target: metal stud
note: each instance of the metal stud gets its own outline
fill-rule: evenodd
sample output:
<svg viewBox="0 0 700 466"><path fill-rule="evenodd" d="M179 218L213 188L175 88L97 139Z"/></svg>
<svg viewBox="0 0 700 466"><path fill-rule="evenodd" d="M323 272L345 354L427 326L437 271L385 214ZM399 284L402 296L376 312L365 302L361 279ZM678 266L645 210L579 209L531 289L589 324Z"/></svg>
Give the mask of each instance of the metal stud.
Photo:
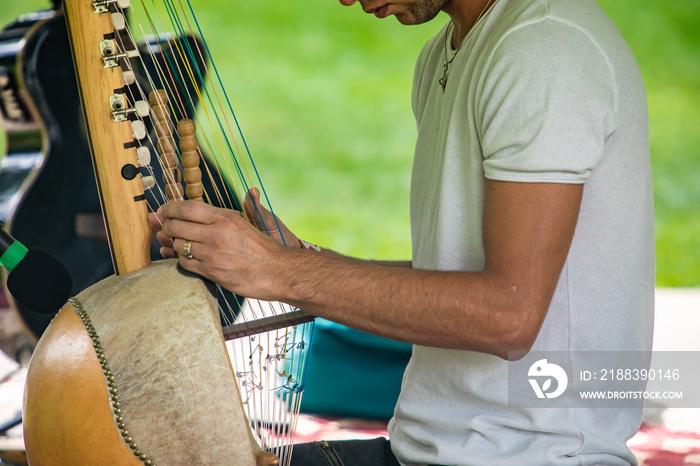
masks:
<svg viewBox="0 0 700 466"><path fill-rule="evenodd" d="M143 453L138 448L126 427L123 416L121 414L121 405L115 380L111 370L108 365L104 351L101 346L97 332L91 322L87 312L83 309L82 304L77 298L70 298L70 302L76 313L82 321L93 342L94 349L103 370L103 374L105 378L112 405L112 410L115 416L115 422L125 442L134 453L137 458L147 466L155 466L151 460Z"/></svg>

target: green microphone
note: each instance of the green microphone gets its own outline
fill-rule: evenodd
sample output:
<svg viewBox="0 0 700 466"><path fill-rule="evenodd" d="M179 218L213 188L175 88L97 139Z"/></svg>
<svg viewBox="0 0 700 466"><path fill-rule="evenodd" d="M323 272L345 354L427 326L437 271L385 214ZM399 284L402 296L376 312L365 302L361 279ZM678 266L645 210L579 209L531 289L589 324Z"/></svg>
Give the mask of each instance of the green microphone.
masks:
<svg viewBox="0 0 700 466"><path fill-rule="evenodd" d="M7 288L15 301L31 311L43 314L51 314L57 312L67 301L71 294L73 285L70 273L63 263L45 250L38 248L28 249L3 229L4 225L0 224L0 263L8 270L7 283Z"/></svg>

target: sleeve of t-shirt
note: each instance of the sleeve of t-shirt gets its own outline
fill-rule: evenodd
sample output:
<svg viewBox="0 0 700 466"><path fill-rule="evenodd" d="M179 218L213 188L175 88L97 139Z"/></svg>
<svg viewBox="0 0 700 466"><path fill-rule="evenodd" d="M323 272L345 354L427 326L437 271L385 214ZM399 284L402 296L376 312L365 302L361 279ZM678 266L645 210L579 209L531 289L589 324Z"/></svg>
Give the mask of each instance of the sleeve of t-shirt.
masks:
<svg viewBox="0 0 700 466"><path fill-rule="evenodd" d="M428 41L424 45L419 55L414 71L412 91L412 106L417 125L419 128L425 108L426 102L430 93L431 82L424 82L426 74L431 75L427 68L434 66L429 63L430 58L434 53L435 47L443 45L441 39L445 37L444 29L448 26L446 25Z"/></svg>
<svg viewBox="0 0 700 466"><path fill-rule="evenodd" d="M524 26L509 32L496 47L482 77L482 89L477 108L478 129L483 151L485 176L489 179L505 181L579 183L585 182L604 156L606 138L615 130L615 92L612 73L607 61L590 37L580 30L560 21L548 19Z"/></svg>
<svg viewBox="0 0 700 466"><path fill-rule="evenodd" d="M415 120L418 126L419 126L422 115L422 108L423 108L421 96L421 91L423 87L423 78L425 74L425 70L429 46L429 42L423 46L416 63L414 70L411 101Z"/></svg>

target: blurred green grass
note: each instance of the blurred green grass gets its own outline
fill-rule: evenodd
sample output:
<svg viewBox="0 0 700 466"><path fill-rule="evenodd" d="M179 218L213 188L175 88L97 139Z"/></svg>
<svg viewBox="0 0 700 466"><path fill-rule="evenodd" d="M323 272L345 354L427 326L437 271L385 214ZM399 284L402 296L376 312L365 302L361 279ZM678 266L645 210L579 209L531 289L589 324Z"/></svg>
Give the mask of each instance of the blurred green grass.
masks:
<svg viewBox="0 0 700 466"><path fill-rule="evenodd" d="M410 91L414 61L422 45L446 20L445 15L426 25L404 27L392 18L380 21L361 12L359 6L344 8L335 0L307 0L303 2L223 0L191 0L276 212L292 229L307 240L359 257L406 258L410 256L408 196L415 129L410 103ZM640 64L648 92L655 195L657 240L657 284L661 286L700 286L700 68L700 2L696 0L598 0L625 36ZM48 4L38 0L0 0L0 23L5 24L20 14Z"/></svg>

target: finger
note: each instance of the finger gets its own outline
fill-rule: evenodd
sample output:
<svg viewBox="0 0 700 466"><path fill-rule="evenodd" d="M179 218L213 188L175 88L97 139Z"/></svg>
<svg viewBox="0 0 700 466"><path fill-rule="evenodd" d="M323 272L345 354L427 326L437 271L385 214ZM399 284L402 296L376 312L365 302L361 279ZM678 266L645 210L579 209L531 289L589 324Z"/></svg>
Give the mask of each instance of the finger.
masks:
<svg viewBox="0 0 700 466"><path fill-rule="evenodd" d="M213 223L218 217L218 209L205 203L194 201L179 201L167 203L161 206L156 213L158 217L164 221L175 219L183 220L194 223L207 224Z"/></svg>
<svg viewBox="0 0 700 466"><path fill-rule="evenodd" d="M173 248L162 246L159 251L162 257L166 259L173 258L177 257L177 255Z"/></svg>
<svg viewBox="0 0 700 466"><path fill-rule="evenodd" d="M173 242L173 248L174 250L180 258L184 258L188 260L201 260L201 256L198 258L197 254L198 250L201 254L200 248L201 244L188 240L177 238ZM184 247L186 242L190 242L189 254L192 256L188 258Z"/></svg>
<svg viewBox="0 0 700 466"><path fill-rule="evenodd" d="M253 187L249 189L247 197L251 197L252 196L255 201L258 202L259 202L260 196L260 192L258 188L254 187Z"/></svg>
<svg viewBox="0 0 700 466"><path fill-rule="evenodd" d="M178 243L183 243L175 246L175 250L179 265L184 269L195 274L202 275L202 263L194 254L192 250L193 248L196 252L196 248L191 247L190 250L191 258L186 256L183 252L183 248L184 240L178 240ZM191 245L194 246L195 242Z"/></svg>
<svg viewBox="0 0 700 466"><path fill-rule="evenodd" d="M276 229L278 221L277 220L272 212L261 205L260 200L260 192L255 188L251 188L244 204L247 216L251 224L259 230L270 234L273 229Z"/></svg>
<svg viewBox="0 0 700 466"><path fill-rule="evenodd" d="M165 222L162 227L161 232L164 236L174 239L181 238L184 240L196 241L201 243L206 242L214 235L216 234L216 229L208 224L196 223L184 220L174 219Z"/></svg>
<svg viewBox="0 0 700 466"><path fill-rule="evenodd" d="M246 193L245 203L244 203L246 207L252 206L254 204L259 204L260 193L258 189L254 187L248 190L247 195Z"/></svg>
<svg viewBox="0 0 700 466"><path fill-rule="evenodd" d="M248 192L245 199L244 205L244 209L245 213L251 224L255 226L259 229L261 229L261 217L260 210L261 208L259 200L260 198L260 191L256 188L251 188Z"/></svg>
<svg viewBox="0 0 700 466"><path fill-rule="evenodd" d="M172 247L172 239L166 235L166 234L159 230L156 234L156 239L160 242L162 246L167 247Z"/></svg>
<svg viewBox="0 0 700 466"><path fill-rule="evenodd" d="M160 217L158 217L156 213L149 213L148 218L149 222L153 228L157 231L161 228L163 221Z"/></svg>

